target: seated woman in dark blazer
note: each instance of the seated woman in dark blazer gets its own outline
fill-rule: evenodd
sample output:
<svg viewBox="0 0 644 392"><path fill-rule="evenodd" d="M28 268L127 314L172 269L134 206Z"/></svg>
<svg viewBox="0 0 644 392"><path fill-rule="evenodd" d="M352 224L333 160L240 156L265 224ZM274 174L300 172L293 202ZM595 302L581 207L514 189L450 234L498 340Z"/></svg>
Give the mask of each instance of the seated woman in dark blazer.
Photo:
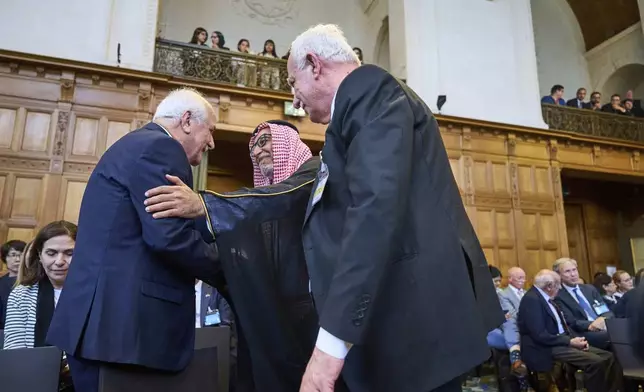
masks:
<svg viewBox="0 0 644 392"><path fill-rule="evenodd" d="M40 230L26 251L20 266L15 286L11 292L7 302L4 343L4 349L40 347L46 345L45 340L52 316L66 277L68 269L72 259L75 243L77 228L75 224L65 221L55 221L47 225Z"/></svg>
<svg viewBox="0 0 644 392"><path fill-rule="evenodd" d="M615 295L616 290L617 292L617 287L610 276L604 273L597 275L594 280L593 285L597 288L609 309L609 310L613 310L613 307L618 303L618 299Z"/></svg>

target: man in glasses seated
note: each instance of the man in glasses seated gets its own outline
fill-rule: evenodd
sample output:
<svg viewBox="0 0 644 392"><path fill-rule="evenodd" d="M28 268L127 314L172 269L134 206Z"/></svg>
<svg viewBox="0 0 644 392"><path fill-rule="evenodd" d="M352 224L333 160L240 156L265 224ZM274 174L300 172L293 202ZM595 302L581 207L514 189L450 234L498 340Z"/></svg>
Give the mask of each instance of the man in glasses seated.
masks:
<svg viewBox="0 0 644 392"><path fill-rule="evenodd" d="M146 204L155 218L176 217L193 218L198 215L208 215L219 251L224 276L217 288L229 300L238 322L237 390L297 392L308 361L315 345L318 328L318 319L309 291L309 280L302 245L301 230L310 193L320 162L300 139L298 129L292 124L279 120L272 120L261 124L255 129L249 142L250 157L253 164L254 188L222 194L209 191L201 192L201 197L174 177L167 177L176 186L162 186L149 191Z"/></svg>

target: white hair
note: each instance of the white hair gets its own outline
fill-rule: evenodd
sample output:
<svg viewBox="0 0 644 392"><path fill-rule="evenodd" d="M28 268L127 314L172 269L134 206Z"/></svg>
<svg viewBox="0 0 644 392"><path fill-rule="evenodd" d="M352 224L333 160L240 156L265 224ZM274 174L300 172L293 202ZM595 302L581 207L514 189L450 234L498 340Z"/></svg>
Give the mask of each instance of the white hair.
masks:
<svg viewBox="0 0 644 392"><path fill-rule="evenodd" d="M556 260L553 265L553 271L559 273L560 271L561 266L567 263L571 263L576 267L578 266L577 261L571 258L565 257L563 257Z"/></svg>
<svg viewBox="0 0 644 392"><path fill-rule="evenodd" d="M550 270L542 270L537 273L534 279L533 285L542 290L549 286L556 286L558 289L560 284L559 276L554 272Z"/></svg>
<svg viewBox="0 0 644 392"><path fill-rule="evenodd" d="M198 122L202 123L206 121L210 114L215 112L211 104L205 99L203 95L193 88L183 87L170 92L159 104L154 115L153 120L164 118L179 120L185 112L190 111L193 119Z"/></svg>
<svg viewBox="0 0 644 392"><path fill-rule="evenodd" d="M297 68L301 70L305 68L307 54L313 53L325 60L338 63L353 63L359 65L360 63L359 59L347 41L342 31L337 25L329 24L320 24L310 28L301 34L292 42L290 55L294 60Z"/></svg>

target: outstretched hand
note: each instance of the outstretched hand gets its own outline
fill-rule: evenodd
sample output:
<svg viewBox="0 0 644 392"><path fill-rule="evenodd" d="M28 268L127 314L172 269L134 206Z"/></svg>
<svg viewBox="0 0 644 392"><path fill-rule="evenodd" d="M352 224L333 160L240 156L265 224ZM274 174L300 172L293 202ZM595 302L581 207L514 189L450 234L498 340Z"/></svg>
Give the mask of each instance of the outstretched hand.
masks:
<svg viewBox="0 0 644 392"><path fill-rule="evenodd" d="M204 207L198 194L185 184L178 177L166 174L166 178L174 185L168 185L160 186L149 190L145 193L146 199L143 201L147 212L152 213L153 218L158 219L172 217L177 217L193 219L197 217L205 215Z"/></svg>

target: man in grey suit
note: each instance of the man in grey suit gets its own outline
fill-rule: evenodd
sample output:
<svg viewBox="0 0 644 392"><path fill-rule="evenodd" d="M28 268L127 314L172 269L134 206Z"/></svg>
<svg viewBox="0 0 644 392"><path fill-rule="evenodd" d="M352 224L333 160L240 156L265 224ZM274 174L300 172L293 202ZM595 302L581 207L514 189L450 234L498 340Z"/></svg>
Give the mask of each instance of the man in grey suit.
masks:
<svg viewBox="0 0 644 392"><path fill-rule="evenodd" d="M502 309L508 313L511 317L516 318L518 313L520 302L525 292L524 287L526 280L526 273L519 267L513 267L508 270L508 286L499 293L499 301L500 299Z"/></svg>

